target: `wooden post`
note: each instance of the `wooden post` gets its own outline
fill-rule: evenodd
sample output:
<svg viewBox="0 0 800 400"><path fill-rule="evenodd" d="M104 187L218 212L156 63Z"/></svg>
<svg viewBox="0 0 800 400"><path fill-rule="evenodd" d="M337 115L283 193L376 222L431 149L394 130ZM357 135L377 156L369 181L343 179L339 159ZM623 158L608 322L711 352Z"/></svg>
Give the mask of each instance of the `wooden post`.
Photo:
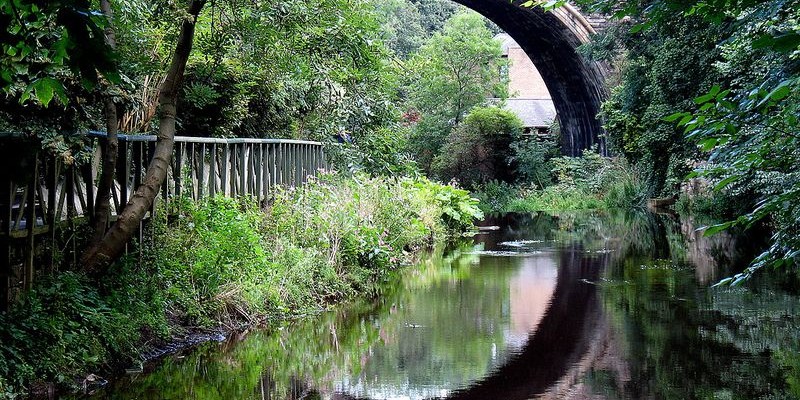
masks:
<svg viewBox="0 0 800 400"><path fill-rule="evenodd" d="M182 178L181 174L182 172L183 154L185 150L185 144L180 142L175 143L174 150L175 154L174 158L175 168L173 168L173 179L175 183L175 196L180 197L182 193Z"/></svg>
<svg viewBox="0 0 800 400"><path fill-rule="evenodd" d="M227 178L229 173L231 172L228 167L229 151L230 144L224 144L223 150L222 165L220 166L221 182L221 189L222 195L228 195L229 192L227 184L228 180Z"/></svg>
<svg viewBox="0 0 800 400"><path fill-rule="evenodd" d="M128 150L129 144L127 140L120 140L123 138L119 138L118 143L118 153L117 158L119 167L117 170L117 179L120 185L120 198L117 204L117 214L119 215L127 203L129 195L128 179L130 170L130 162L128 156ZM140 165L141 150L137 151L134 150L133 154L134 164L134 173L136 177L139 177L141 164ZM134 188L139 184L139 179L134 178ZM136 142L133 146L141 148L141 146L136 146Z"/></svg>
<svg viewBox="0 0 800 400"><path fill-rule="evenodd" d="M254 168L253 170L256 176L255 179L255 193L258 200L261 200L263 195L263 178L264 174L263 151L263 144L256 144L253 150L257 149L256 156L254 162Z"/></svg>
<svg viewBox="0 0 800 400"><path fill-rule="evenodd" d="M243 196L248 193L247 182L248 173L247 168L247 154L248 145L242 142L239 157L239 164L240 168L239 173L240 174L239 181L240 183L238 195Z"/></svg>
<svg viewBox="0 0 800 400"><path fill-rule="evenodd" d="M283 174L285 173L285 169L282 167L283 157L283 144L279 143L274 145L275 149L275 160L276 186L283 184Z"/></svg>
<svg viewBox="0 0 800 400"><path fill-rule="evenodd" d="M205 179L205 171L206 149L206 145L202 143L199 159L197 162L197 168L199 168L198 174L197 197L197 201L204 197ZM213 157L211 157L212 163L213 165Z"/></svg>
<svg viewBox="0 0 800 400"><path fill-rule="evenodd" d="M7 311L10 301L10 288L12 283L11 258L11 224L13 201L12 192L11 188L12 184L9 175L7 180L0 181L0 207L2 207L3 216L0 220L2 231L2 243L0 243L0 266L3 266L0 270L0 311Z"/></svg>
<svg viewBox="0 0 800 400"><path fill-rule="evenodd" d="M34 153L33 168L33 172L28 183L28 194L27 199L23 199L28 202L26 221L27 234L26 239L24 271L23 272L23 288L26 292L31 289L33 284L34 276L35 240L34 232L36 224L36 196L38 181L39 170L38 165L38 152Z"/></svg>
<svg viewBox="0 0 800 400"><path fill-rule="evenodd" d="M89 216L89 220L93 220L96 206L95 201L95 175L93 172L92 163L88 163L81 166L81 171L82 179L85 183L86 191L85 195L86 197L86 207L84 210L84 215ZM37 185L37 191L38 189L38 183Z"/></svg>
<svg viewBox="0 0 800 400"><path fill-rule="evenodd" d="M213 197L216 193L217 181L217 177L216 168L218 160L218 155L216 142L211 146L210 161L209 184L209 195Z"/></svg>
<svg viewBox="0 0 800 400"><path fill-rule="evenodd" d="M198 183L199 180L196 161L197 157L197 147L194 142L189 144L190 149L188 155L188 161L187 166L189 173L189 180L188 184L190 185L190 198L193 200L198 200L199 196L197 193Z"/></svg>
<svg viewBox="0 0 800 400"><path fill-rule="evenodd" d="M57 245L55 241L56 237L56 208L58 207L57 198L57 190L59 179L59 165L57 157L52 157L52 166L47 177L47 182L48 202L46 222L49 227L50 249L49 265L51 273L56 270L55 259Z"/></svg>
<svg viewBox="0 0 800 400"><path fill-rule="evenodd" d="M66 193L67 221L70 231L69 247L71 248L72 267L77 264L77 248L74 236L75 230L75 196L75 166L70 166L66 171L66 180L65 189Z"/></svg>
<svg viewBox="0 0 800 400"><path fill-rule="evenodd" d="M270 189L274 189L277 184L276 164L277 150L277 145L273 143L268 145L268 165L270 177Z"/></svg>
<svg viewBox="0 0 800 400"><path fill-rule="evenodd" d="M302 185L302 161L303 145L299 144L295 144L294 155L295 186L298 187Z"/></svg>

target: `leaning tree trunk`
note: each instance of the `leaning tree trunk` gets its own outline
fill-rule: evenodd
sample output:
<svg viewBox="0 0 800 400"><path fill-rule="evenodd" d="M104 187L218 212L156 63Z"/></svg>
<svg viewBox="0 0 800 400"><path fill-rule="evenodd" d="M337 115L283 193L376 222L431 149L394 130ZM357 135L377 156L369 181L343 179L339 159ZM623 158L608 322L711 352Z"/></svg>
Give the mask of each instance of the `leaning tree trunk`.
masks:
<svg viewBox="0 0 800 400"><path fill-rule="evenodd" d="M89 273L96 273L102 267L117 259L124 251L125 246L132 237L146 213L151 207L160 187L166 178L173 149L175 131L177 98L186 65L192 48L196 19L207 0L191 0L187 12L192 17L184 20L173 57L166 77L160 89L159 97L160 119L155 150L142 182L118 217L115 223L100 241L91 245L81 258L84 270Z"/></svg>
<svg viewBox="0 0 800 400"><path fill-rule="evenodd" d="M101 175L98 182L94 214L92 218L93 230L92 243L98 243L103 239L108 225L110 214L110 201L118 150L118 140L117 136L119 124L118 113L111 91L110 84L104 95L104 114L107 136L102 145L101 151L102 157ZM113 27L113 11L109 0L101 0L101 9L109 24L105 27L106 42L112 49L116 47L115 33Z"/></svg>

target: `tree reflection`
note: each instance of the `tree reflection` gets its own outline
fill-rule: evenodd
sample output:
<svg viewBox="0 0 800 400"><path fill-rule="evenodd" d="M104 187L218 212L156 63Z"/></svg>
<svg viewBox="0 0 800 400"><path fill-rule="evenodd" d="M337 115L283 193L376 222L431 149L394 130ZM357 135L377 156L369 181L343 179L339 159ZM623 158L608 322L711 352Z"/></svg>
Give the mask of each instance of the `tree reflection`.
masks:
<svg viewBox="0 0 800 400"><path fill-rule="evenodd" d="M440 248L416 266L407 268L383 288L380 298L353 303L279 329L255 331L221 344L209 344L184 357L169 357L154 373L132 378L104 394L105 398L285 399L428 398L493 399L563 398L567 396L611 398L789 398L800 393L800 369L797 296L776 290L776 282L756 282L744 289L707 289L708 270L734 271L735 261L748 259L730 239L703 243L686 224L673 217L650 214L613 213L607 214L508 214L485 222L505 227L502 231L486 234L443 252Z"/></svg>

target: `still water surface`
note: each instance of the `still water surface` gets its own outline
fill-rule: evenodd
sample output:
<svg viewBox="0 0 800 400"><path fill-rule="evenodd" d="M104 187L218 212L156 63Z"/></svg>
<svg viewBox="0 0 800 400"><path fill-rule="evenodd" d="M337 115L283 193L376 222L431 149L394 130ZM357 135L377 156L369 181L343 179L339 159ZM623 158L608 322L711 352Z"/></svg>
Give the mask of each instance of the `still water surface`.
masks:
<svg viewBox="0 0 800 400"><path fill-rule="evenodd" d="M380 299L357 301L282 328L250 332L221 343L209 343L187 354L168 357L153 372L131 376L98 394L98 398L127 399L489 399L705 399L800 398L800 304L796 277L778 273L742 288L708 288L715 280L733 273L746 262L756 241L726 236L703 238L690 221L649 214L511 214L488 219L484 224L500 226L444 251L436 251L417 265L406 268L387 284Z"/></svg>

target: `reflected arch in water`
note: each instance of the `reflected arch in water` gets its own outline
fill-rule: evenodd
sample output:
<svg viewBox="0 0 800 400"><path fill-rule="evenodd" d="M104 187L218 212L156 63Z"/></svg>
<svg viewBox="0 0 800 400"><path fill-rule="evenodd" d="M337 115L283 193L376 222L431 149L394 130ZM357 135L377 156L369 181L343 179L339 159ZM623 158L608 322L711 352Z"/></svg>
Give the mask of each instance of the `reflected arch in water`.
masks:
<svg viewBox="0 0 800 400"><path fill-rule="evenodd" d="M601 124L597 117L602 102L607 95L604 85L604 69L597 63L585 60L577 51L577 47L586 42L595 31L591 23L576 9L568 4L551 12L546 12L539 8L525 8L520 6L522 0L454 0L486 17L510 35L523 49L539 71L551 96L557 112L562 134L562 148L565 154L573 156L580 155L582 150L597 145L602 154L606 154L606 147Z"/></svg>
<svg viewBox="0 0 800 400"><path fill-rule="evenodd" d="M521 351L510 358L507 363L489 375L466 388L437 399L480 400L490 399L519 400L529 399L543 393L556 384L587 354L596 336L595 332L602 319L596 284L591 283L597 281L608 263L609 255L588 255L580 245L560 250L560 264L554 295L545 315L539 322L536 330L529 335L527 342ZM369 400L338 392L332 398L338 400Z"/></svg>

